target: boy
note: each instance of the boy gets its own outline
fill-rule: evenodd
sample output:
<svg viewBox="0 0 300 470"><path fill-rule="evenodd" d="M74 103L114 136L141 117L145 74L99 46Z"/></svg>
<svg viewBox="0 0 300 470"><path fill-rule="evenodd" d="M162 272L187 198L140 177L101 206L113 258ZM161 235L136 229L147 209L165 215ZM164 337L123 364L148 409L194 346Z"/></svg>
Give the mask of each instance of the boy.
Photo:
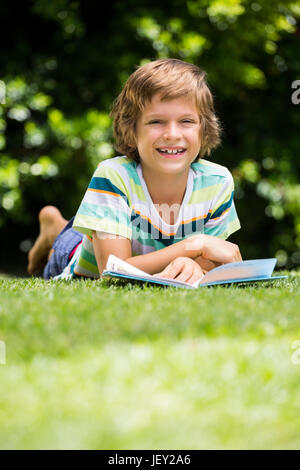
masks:
<svg viewBox="0 0 300 470"><path fill-rule="evenodd" d="M114 131L117 150L124 155L101 162L96 169L75 217L67 222L55 207L47 206L39 213L41 233L29 254L28 272L32 274L43 267L48 259L43 275L46 279L53 278L99 277L105 267L109 255L113 254L146 272L193 283L207 271L219 264L242 260L238 246L224 240L232 233L240 228L233 200L233 178L226 168L203 159L220 142L220 127L214 111L212 95L205 81L205 73L194 65L175 59L160 59L138 68L130 77L113 105Z"/></svg>

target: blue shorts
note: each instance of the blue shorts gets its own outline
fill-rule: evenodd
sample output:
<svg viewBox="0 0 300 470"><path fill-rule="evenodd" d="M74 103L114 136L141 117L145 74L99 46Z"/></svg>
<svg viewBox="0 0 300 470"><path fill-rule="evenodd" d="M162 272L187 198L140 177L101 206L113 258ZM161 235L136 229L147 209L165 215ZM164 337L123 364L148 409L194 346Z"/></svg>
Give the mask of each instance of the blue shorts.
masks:
<svg viewBox="0 0 300 470"><path fill-rule="evenodd" d="M69 256L78 243L82 241L83 235L72 228L74 217L70 219L70 220L64 229L60 233L55 240L53 245L54 253L53 253L44 269L43 274L43 279L49 279L61 273L67 265L69 261Z"/></svg>

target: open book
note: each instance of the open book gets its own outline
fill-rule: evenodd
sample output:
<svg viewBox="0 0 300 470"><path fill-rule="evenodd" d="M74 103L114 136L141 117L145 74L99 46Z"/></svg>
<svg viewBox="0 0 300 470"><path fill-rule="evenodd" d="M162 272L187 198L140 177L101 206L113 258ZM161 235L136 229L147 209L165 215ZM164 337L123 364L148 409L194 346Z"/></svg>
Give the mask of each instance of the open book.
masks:
<svg viewBox="0 0 300 470"><path fill-rule="evenodd" d="M272 276L273 271L276 264L276 258L252 260L248 260L244 261L225 264L213 269L205 274L202 278L192 285L186 282L178 281L175 279L161 278L155 275L150 275L136 268L113 255L110 255L105 269L102 274L103 277L110 277L124 279L141 281L164 285L193 289L204 286L208 286L220 284L261 281L266 281L289 277L287 276Z"/></svg>

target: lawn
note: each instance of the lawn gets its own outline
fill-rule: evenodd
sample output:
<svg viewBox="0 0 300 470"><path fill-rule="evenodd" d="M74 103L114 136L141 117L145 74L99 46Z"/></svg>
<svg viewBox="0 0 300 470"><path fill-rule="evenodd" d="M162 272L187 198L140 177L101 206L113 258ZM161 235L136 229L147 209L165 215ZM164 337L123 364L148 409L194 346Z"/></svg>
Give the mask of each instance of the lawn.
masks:
<svg viewBox="0 0 300 470"><path fill-rule="evenodd" d="M300 358L295 341L300 340L300 272L289 272L289 278L268 283L241 286L201 288L195 291L154 286L109 285L108 281L45 281L39 278L23 279L0 277L0 339L5 346L5 364L0 364L0 449L295 449L299 448L300 418L300 401L299 384Z"/></svg>

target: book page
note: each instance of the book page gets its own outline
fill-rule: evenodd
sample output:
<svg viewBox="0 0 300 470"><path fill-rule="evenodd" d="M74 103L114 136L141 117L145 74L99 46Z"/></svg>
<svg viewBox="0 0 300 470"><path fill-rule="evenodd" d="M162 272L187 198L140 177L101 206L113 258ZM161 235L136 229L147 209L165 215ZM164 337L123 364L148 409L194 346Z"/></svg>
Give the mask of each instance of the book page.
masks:
<svg viewBox="0 0 300 470"><path fill-rule="evenodd" d="M277 261L276 258L272 258L268 259L248 260L245 261L225 264L213 269L206 274L205 275L198 284L204 284L217 281L221 281L237 279L257 278L266 277L270 277L272 274Z"/></svg>
<svg viewBox="0 0 300 470"><path fill-rule="evenodd" d="M133 266L117 257L113 255L110 255L107 262L106 269L104 270L109 271L118 272L123 274L138 275L146 276L151 277L149 274Z"/></svg>
<svg viewBox="0 0 300 470"><path fill-rule="evenodd" d="M103 272L107 271L111 271L111 272L134 276L141 277L149 279L154 278L158 280L165 281L169 281L177 285L185 285L189 286L191 285L187 283L182 281L176 281L176 279L162 278L157 275L153 276L133 266L117 257L113 255L110 255L107 262L106 268ZM193 287L197 287L199 282L198 281L192 285Z"/></svg>

